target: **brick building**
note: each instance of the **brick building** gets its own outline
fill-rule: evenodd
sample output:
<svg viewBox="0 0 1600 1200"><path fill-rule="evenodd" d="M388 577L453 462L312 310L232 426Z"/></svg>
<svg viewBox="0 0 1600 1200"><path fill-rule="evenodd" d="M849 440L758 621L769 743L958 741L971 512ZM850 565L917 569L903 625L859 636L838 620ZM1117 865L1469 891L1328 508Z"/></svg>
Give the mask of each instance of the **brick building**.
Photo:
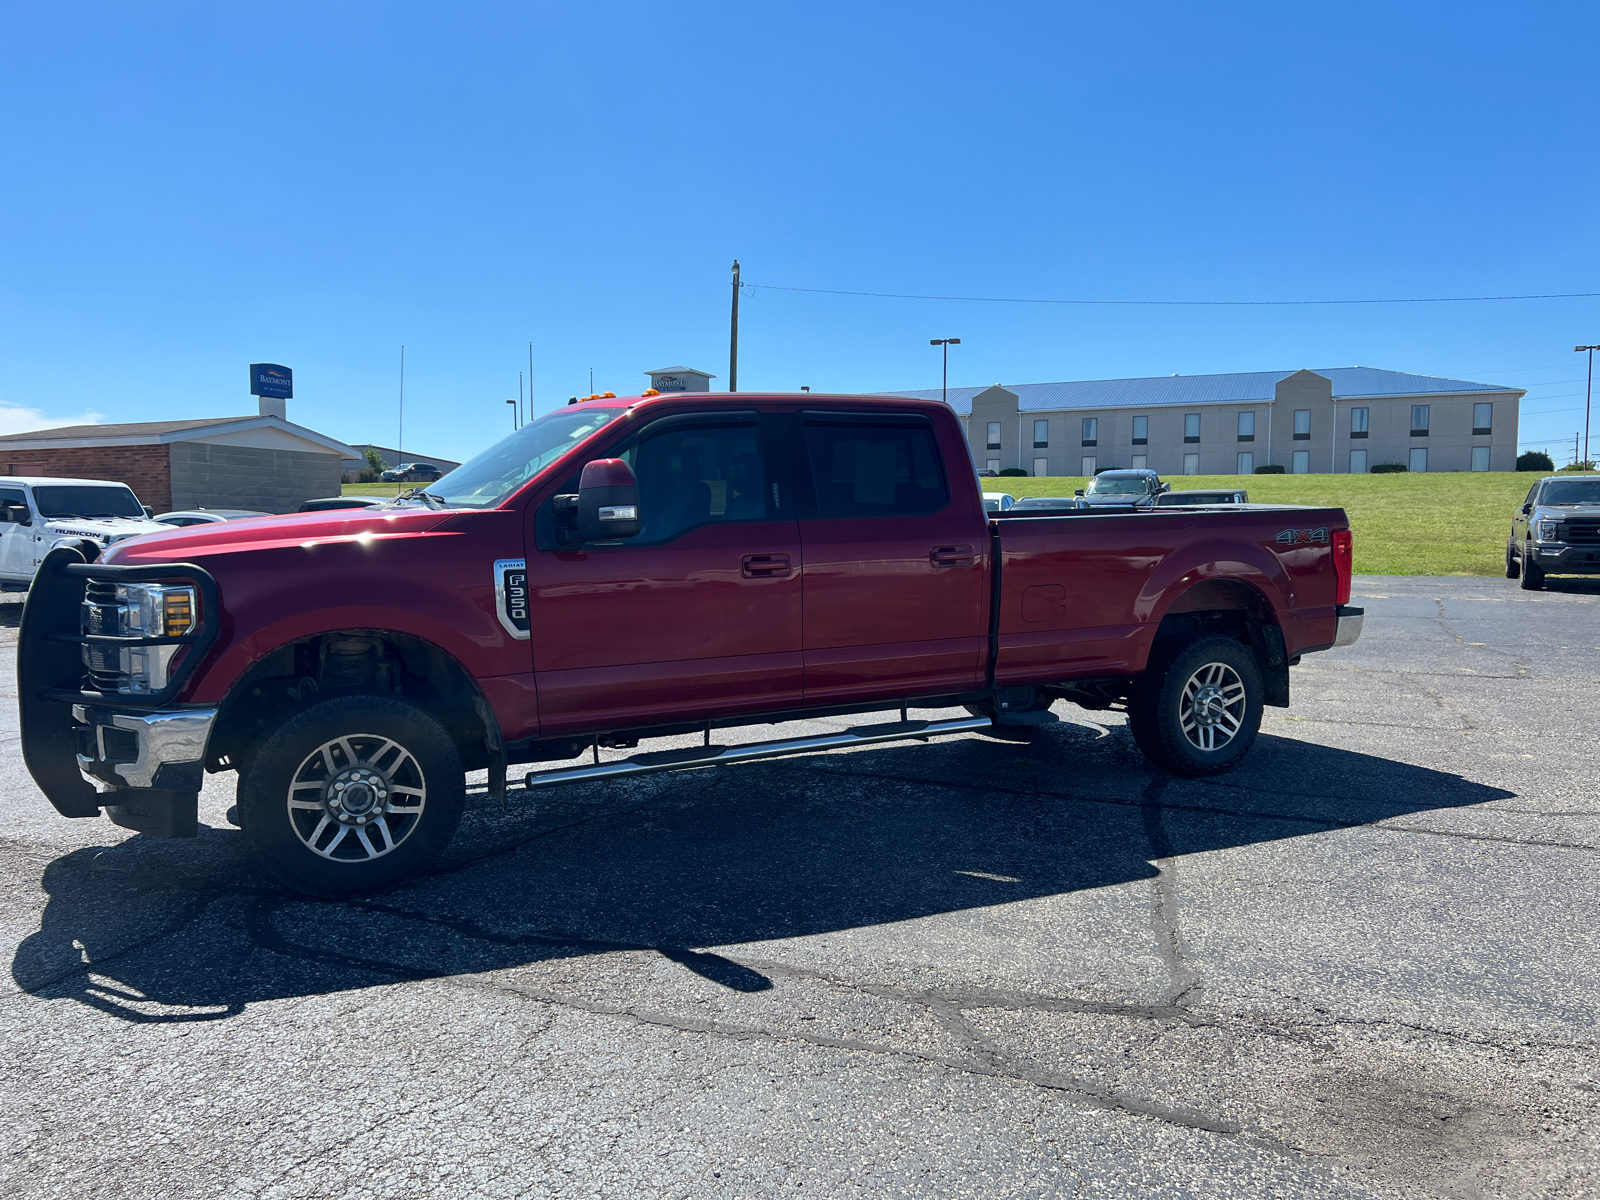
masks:
<svg viewBox="0 0 1600 1200"><path fill-rule="evenodd" d="M340 494L342 460L357 456L351 447L287 420L280 401L263 401L260 415L67 427L0 436L0 475L52 476L110 480L127 483L141 501L159 511L200 507L252 509L274 513L293 512L304 500Z"/></svg>

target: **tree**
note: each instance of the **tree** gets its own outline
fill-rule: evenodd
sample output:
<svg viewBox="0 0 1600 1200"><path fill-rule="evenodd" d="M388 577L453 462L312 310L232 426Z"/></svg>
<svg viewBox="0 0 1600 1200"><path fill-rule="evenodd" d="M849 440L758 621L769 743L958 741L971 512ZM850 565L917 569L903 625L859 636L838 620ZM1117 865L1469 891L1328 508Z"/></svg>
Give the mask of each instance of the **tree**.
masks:
<svg viewBox="0 0 1600 1200"><path fill-rule="evenodd" d="M1518 456L1516 460L1516 470L1520 472L1527 471L1550 472L1554 470L1554 464L1548 453L1541 451L1529 451Z"/></svg>

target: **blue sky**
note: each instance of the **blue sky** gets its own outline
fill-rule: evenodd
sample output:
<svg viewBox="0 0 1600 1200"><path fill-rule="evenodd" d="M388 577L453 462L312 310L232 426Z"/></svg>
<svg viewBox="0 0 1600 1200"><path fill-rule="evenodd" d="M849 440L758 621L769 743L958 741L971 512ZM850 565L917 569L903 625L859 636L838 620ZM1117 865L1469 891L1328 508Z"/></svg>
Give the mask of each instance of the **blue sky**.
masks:
<svg viewBox="0 0 1600 1200"><path fill-rule="evenodd" d="M638 391L648 368L684 363L727 377L728 266L737 256L750 283L867 291L1042 298L1236 300L1600 292L1594 124L1600 9L1591 4L1019 5L278 3L3 5L0 17L0 151L0 428L252 412L247 363L281 361L297 373L291 418L348 441L394 442L400 344L406 345L406 447L462 459L502 436L531 340L536 411L588 390ZM1583 417L1583 342L1600 342L1600 300L1336 307L1083 307L875 299L753 289L742 300L740 389L876 390L938 386L937 336L954 336L952 385L1364 364L1527 386L1520 439L1566 458Z"/></svg>

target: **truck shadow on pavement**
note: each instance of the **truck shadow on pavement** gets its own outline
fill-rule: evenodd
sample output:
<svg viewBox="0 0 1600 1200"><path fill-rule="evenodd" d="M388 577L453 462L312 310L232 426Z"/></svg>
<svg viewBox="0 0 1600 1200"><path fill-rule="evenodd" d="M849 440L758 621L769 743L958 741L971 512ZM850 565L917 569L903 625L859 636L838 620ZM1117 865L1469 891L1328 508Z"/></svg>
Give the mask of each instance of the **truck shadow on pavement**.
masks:
<svg viewBox="0 0 1600 1200"><path fill-rule="evenodd" d="M751 993L772 986L758 970L705 948L812 935L978 909L1151 878L1163 859L1373 824L1420 811L1485 803L1513 795L1442 772L1286 738L1263 736L1242 768L1212 781L1177 780L1155 771L1139 756L1125 730L1062 723L1014 740L972 737L921 748L877 749L514 795L505 814L478 796L447 856L431 873L389 893L335 901L310 900L273 887L245 857L237 830L207 830L190 843L135 837L109 848L80 849L48 864L42 882L49 896L39 929L20 944L11 969L18 986L35 995L71 998L133 1022L226 1019L252 1003L623 951L653 951L722 986Z"/></svg>

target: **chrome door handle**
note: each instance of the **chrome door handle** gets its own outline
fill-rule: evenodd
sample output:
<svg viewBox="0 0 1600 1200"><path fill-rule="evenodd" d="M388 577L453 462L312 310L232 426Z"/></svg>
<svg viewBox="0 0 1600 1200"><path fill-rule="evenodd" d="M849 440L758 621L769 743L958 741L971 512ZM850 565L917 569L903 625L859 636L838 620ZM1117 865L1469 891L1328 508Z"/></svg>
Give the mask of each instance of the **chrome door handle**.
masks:
<svg viewBox="0 0 1600 1200"><path fill-rule="evenodd" d="M771 578L787 576L792 571L789 554L778 554L755 554L743 556L741 561L742 575L747 578Z"/></svg>
<svg viewBox="0 0 1600 1200"><path fill-rule="evenodd" d="M965 566L972 565L974 558L971 545L947 545L933 547L930 551L930 561L933 566Z"/></svg>

